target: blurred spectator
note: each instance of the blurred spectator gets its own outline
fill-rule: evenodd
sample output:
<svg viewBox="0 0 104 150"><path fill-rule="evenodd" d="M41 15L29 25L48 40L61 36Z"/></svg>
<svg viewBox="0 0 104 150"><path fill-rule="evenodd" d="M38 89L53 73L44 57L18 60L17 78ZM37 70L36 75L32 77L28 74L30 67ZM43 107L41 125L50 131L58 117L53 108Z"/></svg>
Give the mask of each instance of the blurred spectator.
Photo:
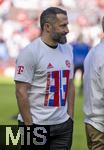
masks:
<svg viewBox="0 0 104 150"><path fill-rule="evenodd" d="M8 49L5 42L1 37L0 39L0 60L4 60L2 61L8 60L9 56L8 51Z"/></svg>
<svg viewBox="0 0 104 150"><path fill-rule="evenodd" d="M104 10L104 0L96 0L98 7Z"/></svg>
<svg viewBox="0 0 104 150"><path fill-rule="evenodd" d="M7 40L7 44L9 52L9 56L12 58L16 58L18 55L20 50L28 44L30 43L28 42L30 42L24 34L20 32L16 31L14 31L10 39Z"/></svg>
<svg viewBox="0 0 104 150"><path fill-rule="evenodd" d="M7 56L9 55L10 59L14 59L16 58L18 54L20 49L33 40L39 36L40 34L39 18L42 11L48 7L52 6L59 7L63 8L63 9L67 10L67 13L70 25L69 28L70 33L67 36L67 41L70 42L76 41L73 44L77 43L77 37L78 37L79 33L83 34L83 39L84 43L91 43L91 46L95 45L99 42L101 33L102 33L100 26L100 21L102 17L104 9L104 0L91 0L89 3L88 0L50 0L52 1L46 0L0 0L0 37L2 37L7 45L8 49ZM2 56L4 55L0 49L0 53ZM94 17L90 17L91 14Z"/></svg>
<svg viewBox="0 0 104 150"><path fill-rule="evenodd" d="M84 60L89 51L90 47L91 49L90 45L86 44L88 43L83 42L83 38L82 34L80 34L77 40L78 41L73 42L72 45L73 49L74 63L74 76L79 69L81 72L81 88L83 84L83 82L82 84L83 78L82 80L84 71L84 65L83 67Z"/></svg>
<svg viewBox="0 0 104 150"><path fill-rule="evenodd" d="M11 0L0 0L0 16L3 20L7 19L8 14L11 4Z"/></svg>

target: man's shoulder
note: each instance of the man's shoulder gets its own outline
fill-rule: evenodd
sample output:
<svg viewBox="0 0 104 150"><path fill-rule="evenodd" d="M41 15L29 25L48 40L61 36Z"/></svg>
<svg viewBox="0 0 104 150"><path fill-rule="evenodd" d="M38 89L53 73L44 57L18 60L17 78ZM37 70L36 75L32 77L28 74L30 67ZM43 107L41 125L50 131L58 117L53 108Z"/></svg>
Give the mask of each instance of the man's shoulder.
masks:
<svg viewBox="0 0 104 150"><path fill-rule="evenodd" d="M104 55L103 45L100 43L99 43L90 49L90 53L92 53L92 55L96 56L94 57L99 57L99 54L101 58L101 55Z"/></svg>
<svg viewBox="0 0 104 150"><path fill-rule="evenodd" d="M37 47L40 43L40 38L36 38L38 39L35 39L24 48L30 48L31 49Z"/></svg>
<svg viewBox="0 0 104 150"><path fill-rule="evenodd" d="M39 43L39 39L38 38L34 40L23 48L23 49L20 50L18 57L24 56L24 60L26 56L27 59L27 57L35 55L33 56L36 56L36 53L39 51L37 51Z"/></svg>
<svg viewBox="0 0 104 150"><path fill-rule="evenodd" d="M38 38L34 40L27 45L21 50L23 51L30 51L35 50L35 49L39 44L39 38Z"/></svg>
<svg viewBox="0 0 104 150"><path fill-rule="evenodd" d="M101 64L99 63L104 62L103 59L104 61L104 52L103 47L101 43L98 43L98 44L91 48L88 53L85 59L85 61L86 63L88 59L88 62L90 59L92 63L94 61L95 64Z"/></svg>

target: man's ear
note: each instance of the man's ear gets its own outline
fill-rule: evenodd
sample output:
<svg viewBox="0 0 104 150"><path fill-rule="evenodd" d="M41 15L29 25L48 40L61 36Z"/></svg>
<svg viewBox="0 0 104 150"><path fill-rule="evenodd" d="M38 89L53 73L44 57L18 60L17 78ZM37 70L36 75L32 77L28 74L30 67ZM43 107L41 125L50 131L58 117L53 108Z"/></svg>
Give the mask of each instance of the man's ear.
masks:
<svg viewBox="0 0 104 150"><path fill-rule="evenodd" d="M46 23L45 22L44 29L48 32L50 32L51 28L52 28L51 25L52 24Z"/></svg>

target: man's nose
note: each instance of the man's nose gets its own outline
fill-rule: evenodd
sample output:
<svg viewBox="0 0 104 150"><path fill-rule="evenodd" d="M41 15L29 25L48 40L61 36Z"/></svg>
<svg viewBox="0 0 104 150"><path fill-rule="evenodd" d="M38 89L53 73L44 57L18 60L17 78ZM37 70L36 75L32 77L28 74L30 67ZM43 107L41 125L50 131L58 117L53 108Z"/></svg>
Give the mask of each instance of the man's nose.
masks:
<svg viewBox="0 0 104 150"><path fill-rule="evenodd" d="M69 33L69 28L67 27L66 26L65 31L66 34Z"/></svg>

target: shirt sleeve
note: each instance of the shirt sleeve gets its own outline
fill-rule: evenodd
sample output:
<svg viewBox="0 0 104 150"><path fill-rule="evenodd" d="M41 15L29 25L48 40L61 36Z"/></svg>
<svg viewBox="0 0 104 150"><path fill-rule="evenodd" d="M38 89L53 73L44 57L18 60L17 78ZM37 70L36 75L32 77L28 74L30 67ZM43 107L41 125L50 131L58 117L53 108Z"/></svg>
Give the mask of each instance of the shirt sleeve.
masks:
<svg viewBox="0 0 104 150"><path fill-rule="evenodd" d="M17 81L25 82L30 83L32 82L33 77L36 65L36 63L32 54L32 51L29 49L23 49L17 58L16 63L15 71L15 75L14 80Z"/></svg>
<svg viewBox="0 0 104 150"><path fill-rule="evenodd" d="M100 67L99 68L100 80L101 86L104 92L104 64Z"/></svg>

